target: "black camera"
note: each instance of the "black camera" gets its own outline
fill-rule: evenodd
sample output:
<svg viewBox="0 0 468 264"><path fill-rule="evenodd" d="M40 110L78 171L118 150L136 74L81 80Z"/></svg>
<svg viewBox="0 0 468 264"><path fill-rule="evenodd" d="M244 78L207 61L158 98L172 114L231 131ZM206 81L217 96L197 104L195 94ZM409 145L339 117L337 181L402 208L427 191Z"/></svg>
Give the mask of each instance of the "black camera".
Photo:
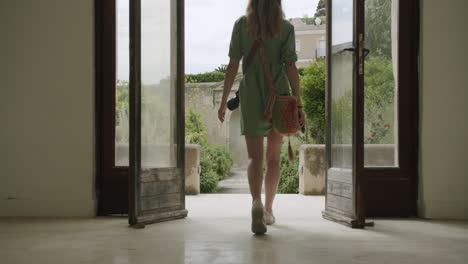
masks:
<svg viewBox="0 0 468 264"><path fill-rule="evenodd" d="M237 97L232 98L227 101L227 108L231 111L232 111L238 108L239 106L240 99L239 94L239 90L235 92L236 96Z"/></svg>

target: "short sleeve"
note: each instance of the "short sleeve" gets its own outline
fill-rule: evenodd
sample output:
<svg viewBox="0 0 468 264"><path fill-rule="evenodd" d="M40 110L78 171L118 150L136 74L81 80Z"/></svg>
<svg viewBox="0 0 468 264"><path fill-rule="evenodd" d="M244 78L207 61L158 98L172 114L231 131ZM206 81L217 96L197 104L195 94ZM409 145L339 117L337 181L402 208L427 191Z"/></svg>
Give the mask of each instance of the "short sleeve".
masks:
<svg viewBox="0 0 468 264"><path fill-rule="evenodd" d="M286 38L282 44L281 51L281 62L284 63L290 62L292 61L296 62L298 59L296 52L296 51L295 30L293 25L292 27L292 24L287 34Z"/></svg>
<svg viewBox="0 0 468 264"><path fill-rule="evenodd" d="M231 58L241 59L242 55L241 45L241 41L240 20L237 20L234 25L233 29L230 44L228 56Z"/></svg>

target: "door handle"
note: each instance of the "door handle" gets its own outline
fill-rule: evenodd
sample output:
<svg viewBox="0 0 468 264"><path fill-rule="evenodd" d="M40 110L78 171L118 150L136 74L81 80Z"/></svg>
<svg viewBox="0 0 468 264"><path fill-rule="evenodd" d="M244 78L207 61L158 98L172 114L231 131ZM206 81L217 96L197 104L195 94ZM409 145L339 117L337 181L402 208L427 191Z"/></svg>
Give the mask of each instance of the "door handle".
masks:
<svg viewBox="0 0 468 264"><path fill-rule="evenodd" d="M344 52L354 52L357 50L354 48L347 48L343 49L339 51L338 50L338 54L340 54Z"/></svg>
<svg viewBox="0 0 468 264"><path fill-rule="evenodd" d="M363 48L363 51L364 57L368 57L367 56L370 52L370 50L366 48Z"/></svg>
<svg viewBox="0 0 468 264"><path fill-rule="evenodd" d="M354 48L345 48L347 49L343 49L338 52L338 53L349 52L354 52L357 50ZM368 57L367 56L370 52L370 50L366 48L363 48L363 51L364 57Z"/></svg>

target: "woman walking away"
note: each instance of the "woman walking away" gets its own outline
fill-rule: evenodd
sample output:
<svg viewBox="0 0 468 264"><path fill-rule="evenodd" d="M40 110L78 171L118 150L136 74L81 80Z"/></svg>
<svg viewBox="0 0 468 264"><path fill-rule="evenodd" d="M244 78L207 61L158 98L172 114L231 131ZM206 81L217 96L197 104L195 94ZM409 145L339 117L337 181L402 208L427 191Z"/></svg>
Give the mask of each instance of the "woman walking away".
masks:
<svg viewBox="0 0 468 264"><path fill-rule="evenodd" d="M264 234L267 230L266 226L275 222L272 208L280 177L280 156L283 137L272 125L271 119L265 122L263 115L270 93L262 59L257 49L253 48L256 40L260 39L264 46L267 62L270 67L271 75L278 95L290 95L289 85L291 86L293 95L299 100L299 122L302 127L304 122L299 90L299 76L295 63L297 59L295 48L295 33L293 25L284 19L281 0L250 0L247 9L247 14L237 19L234 25L229 50L230 59L226 72L222 100L218 112L219 119L223 123L227 104L227 98L231 90L240 62L243 57L242 69L243 75L239 88L241 119L240 118L241 135L245 136L249 160L248 171L249 186L252 197L252 216L251 231L256 234ZM267 137L265 189L265 207L262 202L261 194L263 179L263 144L265 135ZM252 49L257 52L250 53Z"/></svg>

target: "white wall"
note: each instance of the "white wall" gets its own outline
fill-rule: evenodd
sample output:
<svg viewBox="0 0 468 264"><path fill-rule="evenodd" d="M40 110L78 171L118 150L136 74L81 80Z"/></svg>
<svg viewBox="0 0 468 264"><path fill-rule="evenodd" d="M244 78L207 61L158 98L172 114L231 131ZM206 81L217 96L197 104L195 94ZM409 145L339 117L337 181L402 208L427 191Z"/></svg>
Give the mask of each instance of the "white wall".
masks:
<svg viewBox="0 0 468 264"><path fill-rule="evenodd" d="M0 1L0 87L1 91L0 100L0 216L91 216L95 214L94 183L94 138L94 87L93 0L15 0L13 1Z"/></svg>
<svg viewBox="0 0 468 264"><path fill-rule="evenodd" d="M420 68L421 94L421 117L420 182L419 186L420 192L419 210L421 217L449 219L468 219L468 83L468 0L452 0L448 1L432 0L421 0L421 64Z"/></svg>

